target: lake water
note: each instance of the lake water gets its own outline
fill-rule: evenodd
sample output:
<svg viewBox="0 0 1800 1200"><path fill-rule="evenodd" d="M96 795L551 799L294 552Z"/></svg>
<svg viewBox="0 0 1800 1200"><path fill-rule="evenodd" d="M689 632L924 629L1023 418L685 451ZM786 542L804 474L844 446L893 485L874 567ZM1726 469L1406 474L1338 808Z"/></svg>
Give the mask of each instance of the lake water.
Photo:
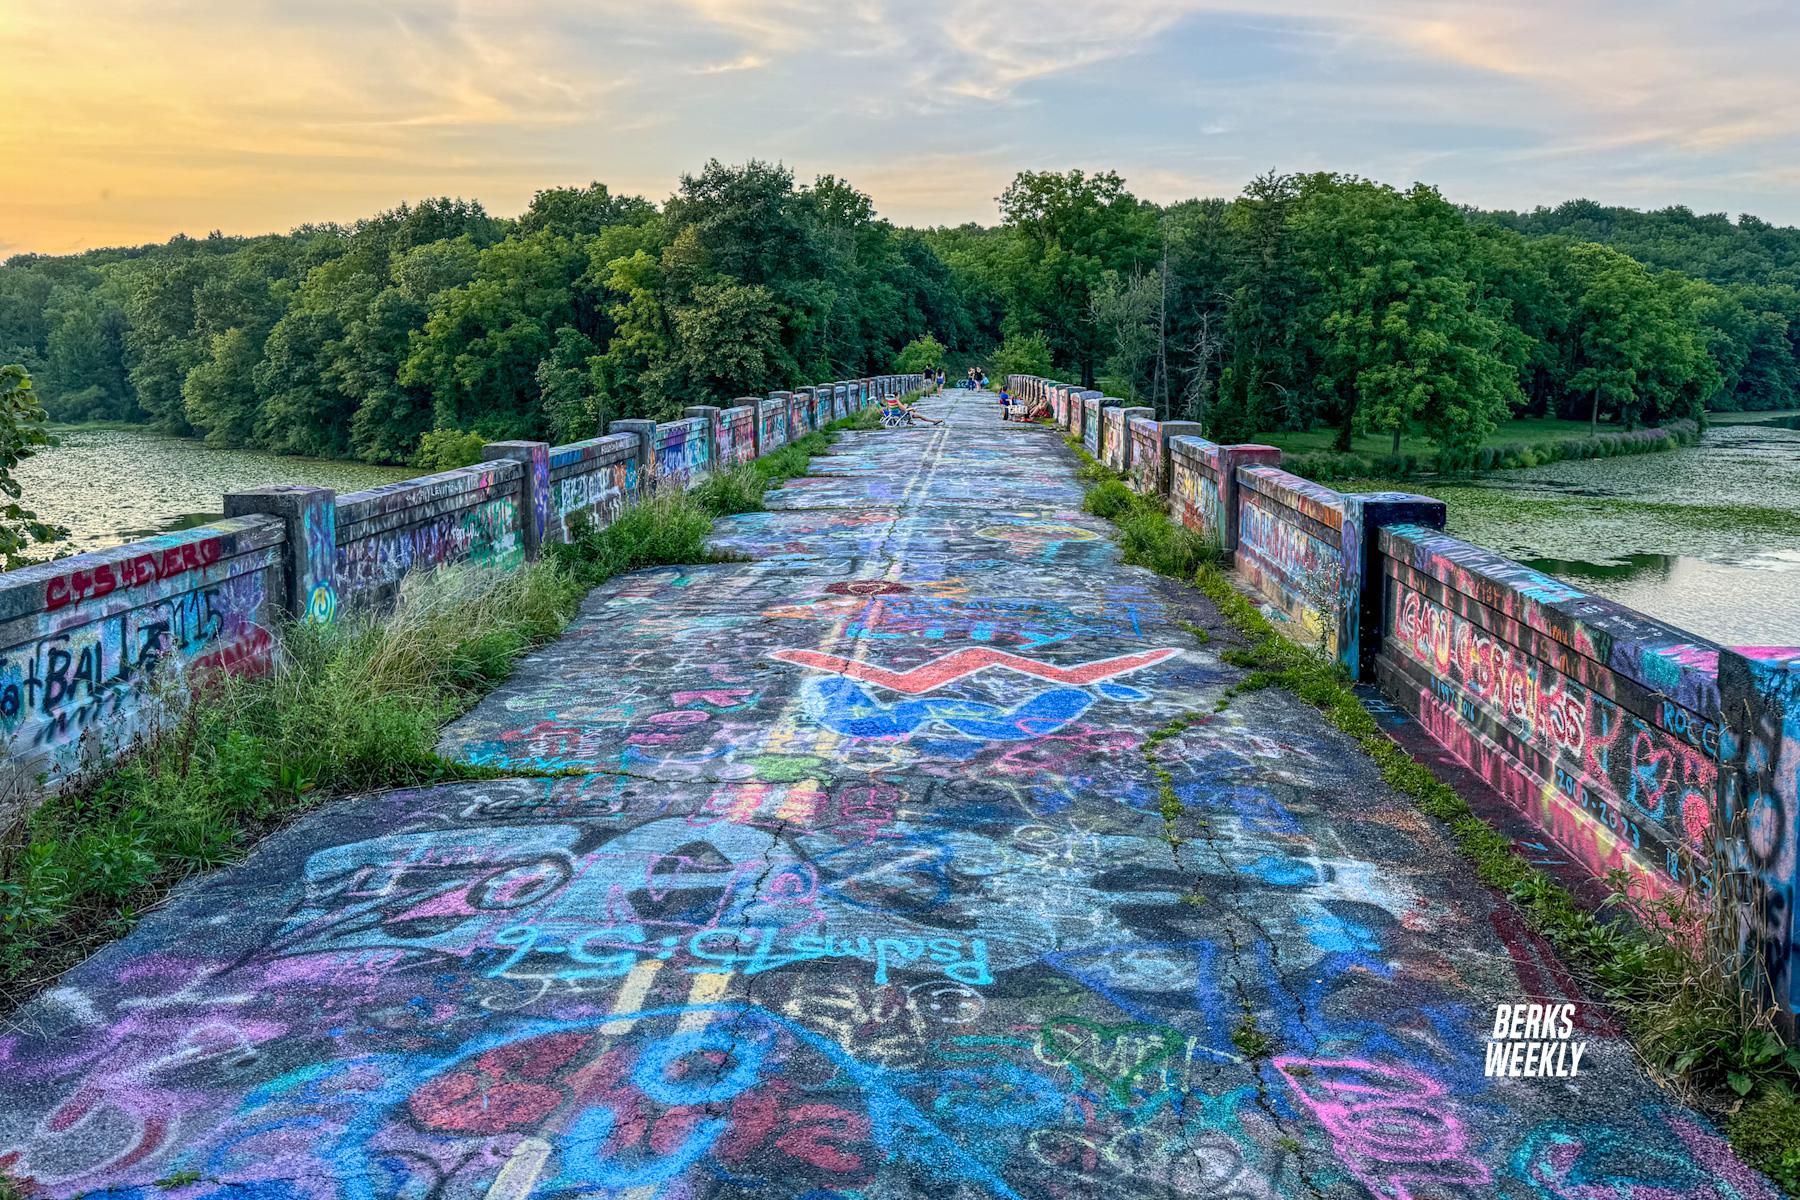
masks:
<svg viewBox="0 0 1800 1200"><path fill-rule="evenodd" d="M1712 425L1699 445L1671 452L1612 459L1561 462L1538 468L1496 472L1468 486L1417 487L1447 500L1450 533L1507 554L1598 594L1728 645L1800 645L1800 427L1792 416Z"/></svg>
<svg viewBox="0 0 1800 1200"><path fill-rule="evenodd" d="M220 519L223 494L267 484L298 483L332 487L342 495L421 474L417 469L281 456L254 451L209 448L200 442L137 430L76 427L56 430L60 445L23 462L14 472L24 490L23 504L42 519L68 528L71 537L56 550L91 551Z"/></svg>
<svg viewBox="0 0 1800 1200"><path fill-rule="evenodd" d="M1707 637L1732 645L1800 645L1800 427L1800 417L1713 425L1698 446L1654 455L1558 463L1533 469L1498 472L1467 485L1420 485L1414 488L1446 499L1451 532ZM218 519L223 493L269 483L309 483L349 492L417 475L416 470L208 448L199 442L133 430L70 429L59 432L63 445L28 461L18 470L29 508L72 531L68 548L87 551Z"/></svg>

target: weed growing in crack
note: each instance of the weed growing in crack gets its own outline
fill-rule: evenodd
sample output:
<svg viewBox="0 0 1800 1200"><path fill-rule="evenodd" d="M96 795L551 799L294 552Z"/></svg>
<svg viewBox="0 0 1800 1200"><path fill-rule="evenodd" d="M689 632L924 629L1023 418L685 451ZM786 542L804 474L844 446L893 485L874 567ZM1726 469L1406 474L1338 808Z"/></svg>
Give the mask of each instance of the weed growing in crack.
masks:
<svg viewBox="0 0 1800 1200"><path fill-rule="evenodd" d="M258 838L324 802L360 792L460 780L543 774L472 767L437 755L438 731L506 677L520 657L563 631L587 590L624 571L720 560L705 548L714 517L745 510L751 491L806 472L810 456L826 450L838 428L863 427L860 415L807 436L742 470L725 473L686 493L666 493L626 508L610 526L580 529L572 543L551 545L544 559L512 571L460 566L406 576L395 609L383 615L343 614L331 626L292 625L278 631L273 669L258 677L222 676L171 704L169 719L129 755L48 799L0 835L0 1010L19 1003L106 941L123 934L179 880L235 860Z"/></svg>
<svg viewBox="0 0 1800 1200"><path fill-rule="evenodd" d="M1230 1034L1231 1042L1245 1058L1255 1061L1270 1058L1274 1049L1274 1039L1261 1027L1256 1014L1245 1012Z"/></svg>
<svg viewBox="0 0 1800 1200"><path fill-rule="evenodd" d="M1779 1042L1772 1029L1773 1012L1767 1005L1743 1005L1740 981L1705 958L1706 949L1657 927L1667 921L1628 896L1619 901L1640 923L1610 922L1583 908L1571 894L1516 853L1508 839L1479 818L1463 798L1383 734L1335 663L1283 637L1209 559L1184 570L1167 561L1137 559L1160 572L1191 582L1212 599L1224 617L1251 645L1222 651L1220 659L1249 673L1214 704L1223 712L1237 695L1276 686L1315 706L1375 762L1384 780L1446 826L1458 851L1473 863L1477 877L1507 896L1530 927L1570 960L1586 983L1623 1015L1637 1048L1657 1068L1681 1081L1695 1098L1725 1120L1727 1132L1736 1151L1793 1195L1800 1196L1800 1052ZM1119 476L1092 459L1076 438L1068 443L1083 462L1077 476L1106 490L1089 512L1123 507L1117 490L1106 485ZM1111 518L1127 543L1130 512Z"/></svg>
<svg viewBox="0 0 1800 1200"><path fill-rule="evenodd" d="M1186 714L1175 718L1147 735L1140 749L1140 753L1158 783L1159 810L1164 822L1163 839L1177 852L1185 840L1178 831L1176 823L1186 810L1174 788L1174 775L1156 758L1156 751L1162 743L1182 733L1199 718L1193 714Z"/></svg>
<svg viewBox="0 0 1800 1200"><path fill-rule="evenodd" d="M1659 913L1615 887L1612 905L1630 912L1635 922L1609 921L1583 907L1570 892L1519 856L1509 839L1479 818L1461 795L1385 736L1337 668L1284 638L1220 572L1202 570L1195 582L1252 645L1227 659L1250 670L1233 693L1277 686L1313 704L1375 762L1384 781L1447 826L1455 845L1481 880L1505 894L1527 923L1569 960L1587 985L1621 1015L1638 1049L1652 1066L1680 1081L1695 1100L1728 1117L1727 1132L1741 1155L1800 1195L1800 1158L1782 1138L1800 1129L1800 1052L1785 1047L1770 1028L1768 1011L1743 1004L1741 982L1708 958L1705 946L1665 932L1668 927L1693 928L1697 914Z"/></svg>

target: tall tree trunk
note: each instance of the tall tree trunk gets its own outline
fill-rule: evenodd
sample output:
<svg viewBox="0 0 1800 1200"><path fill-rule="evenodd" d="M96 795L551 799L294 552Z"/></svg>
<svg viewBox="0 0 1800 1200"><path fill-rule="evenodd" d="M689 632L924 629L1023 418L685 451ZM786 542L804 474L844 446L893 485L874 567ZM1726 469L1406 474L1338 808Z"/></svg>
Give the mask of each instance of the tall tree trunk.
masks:
<svg viewBox="0 0 1800 1200"><path fill-rule="evenodd" d="M1600 400L1600 389L1597 385L1594 390L1591 411L1591 435L1597 435L1598 415Z"/></svg>
<svg viewBox="0 0 1800 1200"><path fill-rule="evenodd" d="M1401 427L1397 424L1393 431L1391 453L1393 456L1397 456L1400 452L1402 432Z"/></svg>

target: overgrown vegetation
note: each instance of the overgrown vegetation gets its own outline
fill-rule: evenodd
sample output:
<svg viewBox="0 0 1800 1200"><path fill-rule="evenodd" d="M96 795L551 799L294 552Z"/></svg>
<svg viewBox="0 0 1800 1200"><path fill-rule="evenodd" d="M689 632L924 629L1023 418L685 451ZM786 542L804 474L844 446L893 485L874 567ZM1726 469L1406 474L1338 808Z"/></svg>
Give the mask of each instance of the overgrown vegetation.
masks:
<svg viewBox="0 0 1800 1200"><path fill-rule="evenodd" d="M1097 481L1084 498L1084 510L1113 522L1120 530L1124 561L1168 575L1189 578L1204 563L1217 561L1220 552L1217 543L1169 518L1160 500L1139 495L1108 468L1090 458L1081 467L1082 478Z"/></svg>
<svg viewBox="0 0 1800 1200"><path fill-rule="evenodd" d="M833 432L860 422L851 418L687 492L660 494L628 508L610 526L583 529L572 544L554 544L546 558L511 572L461 566L407 579L393 613L282 629L273 670L259 677L218 676L181 702L163 729L123 762L46 801L0 838L0 1009L19 1002L105 941L123 934L181 878L230 862L258 838L313 806L357 792L490 775L436 754L438 730L506 676L519 655L561 632L587 590L620 573L652 565L698 563L715 559L705 545L714 517L761 507L759 488L805 472L809 456L827 448Z"/></svg>
<svg viewBox="0 0 1800 1200"><path fill-rule="evenodd" d="M1451 454L1428 451L1372 456L1321 450L1284 454L1283 468L1308 478L1323 481L1370 477L1392 480L1427 473L1456 475L1489 470L1529 468L1560 461L1600 459L1671 450L1699 442L1700 428L1695 421L1680 421L1653 429L1548 438L1534 441L1506 441L1485 443L1473 451ZM1281 444L1285 438L1270 439Z"/></svg>
<svg viewBox="0 0 1800 1200"><path fill-rule="evenodd" d="M61 531L44 522L18 502L23 491L11 471L20 462L55 443L45 429L46 414L34 395L31 379L22 367L15 365L0 366L0 571L26 565L28 548L53 541Z"/></svg>
<svg viewBox="0 0 1800 1200"><path fill-rule="evenodd" d="M1619 1015L1644 1060L1697 1103L1723 1117L1737 1152L1796 1196L1800 1193L1800 1052L1783 1044L1776 1030L1774 1005L1743 983L1751 966L1739 955L1735 917L1722 901L1708 906L1692 899L1646 901L1615 876L1606 908L1597 914L1516 852L1508 838L1478 817L1463 797L1384 735L1335 662L1284 637L1212 560L1191 569L1162 572L1198 586L1249 644L1222 652L1221 658L1248 671L1229 695L1276 686L1314 706L1373 760L1385 781L1447 827L1454 843L1481 880L1505 894L1529 927L1551 943L1595 995ZM1088 510L1118 522L1145 506L1128 504L1110 473L1082 452L1081 476L1091 481ZM1163 815L1170 824L1181 812L1179 800ZM1711 895L1723 896L1730 890L1716 880ZM1163 779L1163 790L1173 798L1172 780Z"/></svg>
<svg viewBox="0 0 1800 1200"><path fill-rule="evenodd" d="M469 773L435 754L436 729L505 675L519 652L558 633L572 615L581 590L569 573L547 561L509 573L469 569L443 571L403 590L397 611L381 620L343 620L329 627L295 626L282 631L274 668L260 678L216 677L184 703L162 732L121 765L40 805L0 846L0 1000L18 1000L130 925L171 885L189 874L226 863L267 830L327 798L362 790L422 784Z"/></svg>

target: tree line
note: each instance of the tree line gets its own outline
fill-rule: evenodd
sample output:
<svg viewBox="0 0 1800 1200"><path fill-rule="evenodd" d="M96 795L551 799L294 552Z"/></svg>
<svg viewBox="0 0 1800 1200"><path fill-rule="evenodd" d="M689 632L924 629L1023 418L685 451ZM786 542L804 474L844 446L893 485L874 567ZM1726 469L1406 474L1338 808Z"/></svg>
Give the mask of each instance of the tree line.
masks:
<svg viewBox="0 0 1800 1200"><path fill-rule="evenodd" d="M1133 196L1115 172L1022 172L999 198L999 224L913 230L879 219L868 196L830 175L802 186L780 165L712 161L658 205L595 185L541 191L518 218L497 218L472 201L433 198L347 225L310 225L281 236L196 238L68 256L19 255L0 267L0 363L22 363L52 419L138 422L220 445L385 462L416 461L431 435L470 439L587 437L619 417L669 418L688 404L977 356L994 375L1016 370L1096 384L1228 438L1326 425L1346 447L1355 432L1429 435L1453 462L1510 414L1635 425L1699 416L1703 409L1770 409L1800 405L1800 231L1673 210L1647 214L1578 202L1525 215L1461 209L1424 184L1403 190L1340 174L1264 175L1235 197L1159 206Z"/></svg>

